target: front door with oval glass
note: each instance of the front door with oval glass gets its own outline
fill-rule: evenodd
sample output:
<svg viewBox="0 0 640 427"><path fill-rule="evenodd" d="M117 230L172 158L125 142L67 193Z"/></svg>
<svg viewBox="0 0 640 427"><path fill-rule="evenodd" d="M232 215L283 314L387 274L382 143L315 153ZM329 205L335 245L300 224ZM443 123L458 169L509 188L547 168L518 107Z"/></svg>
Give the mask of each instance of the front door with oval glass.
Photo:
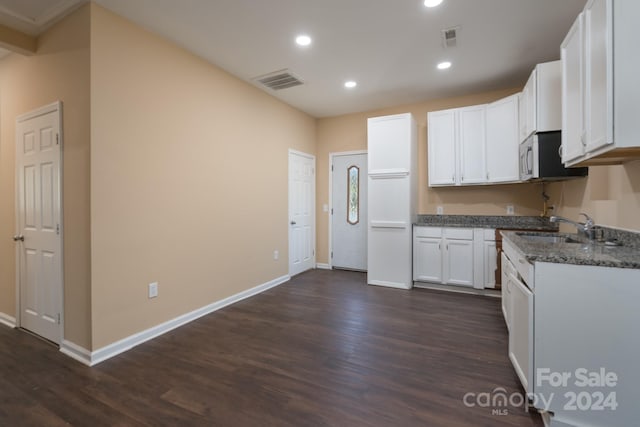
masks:
<svg viewBox="0 0 640 427"><path fill-rule="evenodd" d="M367 271L367 263L367 156L365 152L361 154L333 155L332 184L332 253L331 264L333 268Z"/></svg>

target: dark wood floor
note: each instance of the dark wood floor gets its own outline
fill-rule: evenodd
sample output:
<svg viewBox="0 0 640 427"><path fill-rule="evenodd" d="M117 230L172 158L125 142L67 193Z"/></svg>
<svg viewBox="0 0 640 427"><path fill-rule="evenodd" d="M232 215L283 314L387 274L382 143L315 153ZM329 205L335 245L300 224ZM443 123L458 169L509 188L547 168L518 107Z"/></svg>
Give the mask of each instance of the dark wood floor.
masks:
<svg viewBox="0 0 640 427"><path fill-rule="evenodd" d="M364 273L318 270L301 274L288 283L198 320L90 369L63 355L53 347L25 333L0 326L0 426L138 426L182 426L186 425L235 426L542 426L539 416L526 413L522 407L507 407L508 415L491 414L493 407L468 407L462 402L465 393L490 393L499 386L508 393L521 392L507 356L507 338L498 299L417 289L406 291L366 286Z"/></svg>

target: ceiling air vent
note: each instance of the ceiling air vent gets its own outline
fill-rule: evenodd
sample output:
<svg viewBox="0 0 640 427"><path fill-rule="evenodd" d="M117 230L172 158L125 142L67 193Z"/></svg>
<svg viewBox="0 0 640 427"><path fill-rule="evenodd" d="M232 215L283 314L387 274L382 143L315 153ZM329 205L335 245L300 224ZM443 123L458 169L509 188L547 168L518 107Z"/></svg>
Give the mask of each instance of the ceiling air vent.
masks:
<svg viewBox="0 0 640 427"><path fill-rule="evenodd" d="M286 69L284 69L254 78L254 80L267 87L273 90L280 90L297 86L303 84L303 81L299 79L292 74Z"/></svg>
<svg viewBox="0 0 640 427"><path fill-rule="evenodd" d="M457 38L459 29L461 27L457 26L446 29L441 30L442 35L442 39L444 48L449 48L457 46Z"/></svg>

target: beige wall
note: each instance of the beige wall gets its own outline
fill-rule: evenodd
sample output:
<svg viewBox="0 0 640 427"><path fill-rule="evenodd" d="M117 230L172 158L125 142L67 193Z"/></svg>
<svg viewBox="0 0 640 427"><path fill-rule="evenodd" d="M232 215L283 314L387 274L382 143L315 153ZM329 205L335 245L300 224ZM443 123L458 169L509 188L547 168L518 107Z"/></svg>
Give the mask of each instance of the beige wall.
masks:
<svg viewBox="0 0 640 427"><path fill-rule="evenodd" d="M90 346L90 309L89 168L89 8L85 6L72 14L39 37L37 54L28 57L12 54L0 61L0 311L15 317L15 249L10 237L14 234L15 222L15 119L19 115L58 100L63 101L63 124L64 138L63 161L64 223L65 339L86 347Z"/></svg>
<svg viewBox="0 0 640 427"><path fill-rule="evenodd" d="M509 89L453 98L428 101L419 104L403 106L318 120L317 134L317 250L319 263L326 263L328 259L328 214L322 211L322 204L329 204L328 173L329 153L354 150L362 150L367 148L367 118L379 116L409 112L413 114L418 124L419 202L419 214L435 214L437 205L443 206L445 214L505 215L507 204L514 204L516 215L539 215L542 210L541 184L531 184L463 187L429 188L427 184L427 112L491 102L514 93L520 89Z"/></svg>
<svg viewBox="0 0 640 427"><path fill-rule="evenodd" d="M288 148L315 154L315 120L164 40L93 4L91 32L91 185L93 350L167 320L288 273ZM147 299L147 284L159 281L159 298ZM273 260L273 250L280 250L280 260Z"/></svg>
<svg viewBox="0 0 640 427"><path fill-rule="evenodd" d="M640 230L640 161L634 161L623 165L611 166L593 166L589 168L589 178L552 184L549 187L550 202L558 207L557 214L576 220L580 212L585 212L594 218L598 224L633 230ZM566 231L572 229L565 226Z"/></svg>

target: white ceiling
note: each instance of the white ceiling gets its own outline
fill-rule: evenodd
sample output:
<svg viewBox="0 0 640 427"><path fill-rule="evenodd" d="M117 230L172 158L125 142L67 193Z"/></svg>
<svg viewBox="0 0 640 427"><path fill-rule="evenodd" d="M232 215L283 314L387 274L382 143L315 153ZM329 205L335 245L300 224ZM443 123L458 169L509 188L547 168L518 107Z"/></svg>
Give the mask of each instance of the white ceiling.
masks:
<svg viewBox="0 0 640 427"><path fill-rule="evenodd" d="M248 82L257 76L288 67L305 85L279 91L263 90L316 117L325 117L489 90L522 86L535 63L559 59L559 44L587 0L446 0L437 8L427 10L419 0L95 0L101 5L178 44ZM73 7L84 0L0 0L0 13L4 6L23 9L24 13L42 22L54 11ZM441 29L460 25L457 48L444 49L440 37ZM313 44L305 49L295 46L294 37L302 32L313 37ZM444 59L454 62L452 68L445 72L435 69L436 63ZM357 80L358 87L348 91L342 84L348 79Z"/></svg>

